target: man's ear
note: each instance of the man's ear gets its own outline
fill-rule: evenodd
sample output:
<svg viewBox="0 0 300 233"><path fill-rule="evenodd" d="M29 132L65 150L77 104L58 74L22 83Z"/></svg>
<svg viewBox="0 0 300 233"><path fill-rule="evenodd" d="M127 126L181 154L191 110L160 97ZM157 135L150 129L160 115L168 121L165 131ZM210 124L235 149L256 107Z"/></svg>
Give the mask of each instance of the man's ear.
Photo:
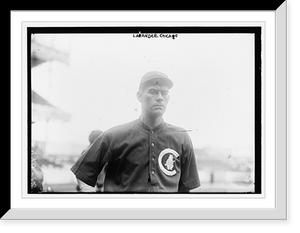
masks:
<svg viewBox="0 0 300 233"><path fill-rule="evenodd" d="M136 95L139 102L143 101L142 100L142 93L138 91Z"/></svg>

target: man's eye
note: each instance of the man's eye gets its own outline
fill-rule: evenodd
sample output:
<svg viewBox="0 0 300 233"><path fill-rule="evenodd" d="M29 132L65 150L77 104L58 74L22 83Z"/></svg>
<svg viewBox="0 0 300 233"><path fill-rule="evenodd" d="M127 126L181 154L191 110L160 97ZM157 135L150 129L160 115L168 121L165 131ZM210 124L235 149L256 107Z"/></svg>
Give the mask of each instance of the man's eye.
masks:
<svg viewBox="0 0 300 233"><path fill-rule="evenodd" d="M158 93L158 91L152 90L148 92L152 95L157 95Z"/></svg>
<svg viewBox="0 0 300 233"><path fill-rule="evenodd" d="M159 95L160 92L163 97L164 97L168 96L169 92L167 91L160 91L162 92L155 90L149 90L149 94L153 95L154 96Z"/></svg>

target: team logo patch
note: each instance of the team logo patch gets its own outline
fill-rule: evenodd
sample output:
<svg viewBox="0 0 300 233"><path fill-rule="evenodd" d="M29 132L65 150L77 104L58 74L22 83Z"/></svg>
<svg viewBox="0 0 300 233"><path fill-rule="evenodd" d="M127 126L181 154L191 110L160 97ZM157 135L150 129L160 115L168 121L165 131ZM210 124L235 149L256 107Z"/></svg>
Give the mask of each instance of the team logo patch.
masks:
<svg viewBox="0 0 300 233"><path fill-rule="evenodd" d="M168 148L166 149L164 149L159 155L158 159L158 163L160 168L165 174L169 176L173 176L177 173L175 169L175 163L176 159L179 155L175 150Z"/></svg>

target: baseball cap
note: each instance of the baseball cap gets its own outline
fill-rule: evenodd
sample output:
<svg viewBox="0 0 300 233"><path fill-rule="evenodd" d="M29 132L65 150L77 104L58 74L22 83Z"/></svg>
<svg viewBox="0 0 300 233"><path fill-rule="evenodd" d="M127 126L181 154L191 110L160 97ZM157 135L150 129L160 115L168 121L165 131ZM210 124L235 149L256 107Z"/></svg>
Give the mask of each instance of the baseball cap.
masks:
<svg viewBox="0 0 300 233"><path fill-rule="evenodd" d="M163 73L158 71L150 71L146 73L145 73L140 82L139 90L140 89L145 86L148 82L150 85L150 83L158 85L164 85L168 87L169 87L170 90L173 86L173 83L166 74Z"/></svg>

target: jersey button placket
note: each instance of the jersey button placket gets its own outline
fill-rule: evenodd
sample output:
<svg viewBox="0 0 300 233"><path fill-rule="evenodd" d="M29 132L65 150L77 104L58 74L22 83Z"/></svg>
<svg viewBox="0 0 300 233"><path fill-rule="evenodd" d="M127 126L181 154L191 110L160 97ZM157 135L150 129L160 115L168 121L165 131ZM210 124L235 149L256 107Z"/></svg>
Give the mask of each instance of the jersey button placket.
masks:
<svg viewBox="0 0 300 233"><path fill-rule="evenodd" d="M156 165L155 160L155 135L154 131L150 131L150 139L151 141L150 146L151 144L150 153L150 159L151 157L150 164L151 181L152 185L153 184L155 177L154 179L155 173L155 169Z"/></svg>

